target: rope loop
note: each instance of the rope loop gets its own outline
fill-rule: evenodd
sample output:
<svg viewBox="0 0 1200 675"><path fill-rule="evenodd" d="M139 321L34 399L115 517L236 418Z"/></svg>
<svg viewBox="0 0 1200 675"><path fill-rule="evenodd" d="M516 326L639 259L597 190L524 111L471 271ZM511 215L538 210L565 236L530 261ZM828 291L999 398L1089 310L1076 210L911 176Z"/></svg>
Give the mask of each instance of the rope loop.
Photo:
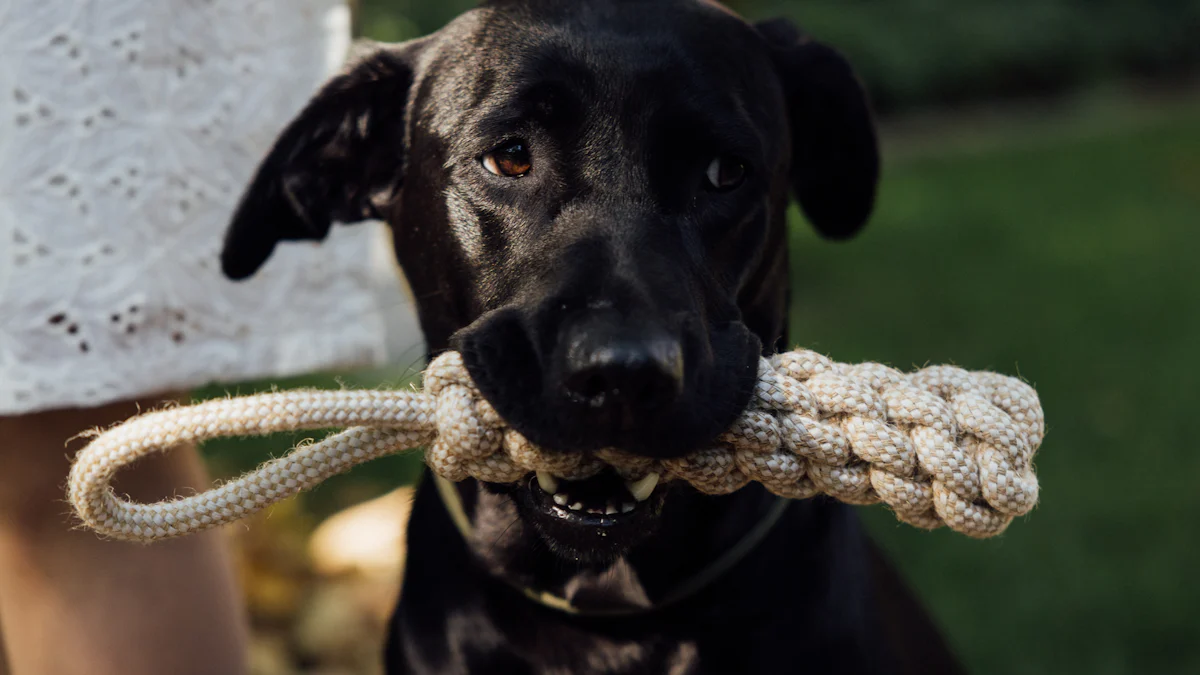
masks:
<svg viewBox="0 0 1200 675"><path fill-rule="evenodd" d="M656 460L612 448L590 453L566 453L538 447L506 423L479 393L457 352L447 352L434 359L425 373L426 391L290 391L211 401L146 413L99 434L74 460L67 495L85 524L110 537L144 541L172 537L238 520L372 458L426 446L425 460L434 472L453 481L514 482L534 471L547 471L564 479L581 480L612 466L623 478L636 479L657 471L665 480L681 480L707 494L728 494L754 481L783 498L803 499L823 494L851 504L885 503L901 521L928 530L944 525L972 537L993 537L1036 506L1040 489L1031 462L1045 435L1044 416L1035 389L1013 377L936 365L907 374L877 363L841 364L810 350L797 350L759 360L758 380L748 408L713 445L683 457ZM226 436L241 436L332 427L350 427L269 461L255 470L205 492L152 504L138 504L117 496L110 485L116 472L141 457L185 443Z"/></svg>

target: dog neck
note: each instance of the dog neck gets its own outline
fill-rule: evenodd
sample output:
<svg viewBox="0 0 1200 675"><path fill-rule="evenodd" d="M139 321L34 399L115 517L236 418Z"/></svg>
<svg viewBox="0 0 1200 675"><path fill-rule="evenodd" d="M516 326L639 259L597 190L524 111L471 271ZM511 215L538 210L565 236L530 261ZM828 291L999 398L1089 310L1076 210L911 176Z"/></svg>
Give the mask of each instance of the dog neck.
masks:
<svg viewBox="0 0 1200 675"><path fill-rule="evenodd" d="M693 596L724 575L754 549L769 534L788 506L788 501L751 487L742 494L714 497L694 493L676 498L701 503L688 505L689 518L665 518L657 533L631 552L605 564L572 564L536 542L538 536L519 516L512 502L504 495L483 490L474 491L478 498L468 506L456 485L440 477L433 478L442 503L476 559L482 562L492 577L501 580L539 604L571 615L614 616L637 614L661 609Z"/></svg>

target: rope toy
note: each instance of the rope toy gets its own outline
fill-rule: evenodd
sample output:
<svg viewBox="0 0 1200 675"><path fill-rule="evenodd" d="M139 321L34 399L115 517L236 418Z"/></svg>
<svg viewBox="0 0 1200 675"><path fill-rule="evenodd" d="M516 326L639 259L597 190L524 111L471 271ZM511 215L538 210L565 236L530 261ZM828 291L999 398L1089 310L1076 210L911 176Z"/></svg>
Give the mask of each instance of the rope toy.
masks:
<svg viewBox="0 0 1200 675"><path fill-rule="evenodd" d="M539 469L567 479L585 479L611 465L623 478L635 479L656 471L665 479L682 480L708 494L726 494L756 480L774 494L797 500L823 494L851 504L886 503L901 521L929 530L943 525L977 539L997 535L1016 517L1028 513L1038 501L1038 481L1030 463L1044 436L1044 417L1035 389L1013 377L937 365L906 374L876 363L840 364L812 351L798 350L760 360L757 385L749 406L715 446L680 458L654 459L611 449L588 454L554 452L537 447L507 425L474 386L458 353L447 352L434 359L424 374L427 391L297 390L216 400L144 413L97 435L76 457L70 473L67 496L85 525L105 535L124 540L149 541L179 536L238 520L373 458L428 445L425 460L434 472L455 482L470 477L493 482L511 482ZM134 503L116 495L110 484L117 471L142 457L183 443L215 438L348 426L320 441L300 446L240 477L198 494L156 503Z"/></svg>

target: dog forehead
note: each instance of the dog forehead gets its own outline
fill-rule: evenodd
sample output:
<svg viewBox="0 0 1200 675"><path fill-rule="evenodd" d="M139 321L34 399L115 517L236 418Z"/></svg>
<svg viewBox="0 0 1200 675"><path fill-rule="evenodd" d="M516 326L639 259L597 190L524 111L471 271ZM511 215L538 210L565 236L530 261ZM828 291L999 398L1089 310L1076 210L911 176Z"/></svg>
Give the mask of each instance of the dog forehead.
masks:
<svg viewBox="0 0 1200 675"><path fill-rule="evenodd" d="M730 11L703 0L593 0L589 1L507 0L489 11L486 4L474 29L475 41L482 48L475 52L480 65L502 65L505 58L539 59L552 54L570 58L596 72L613 72L645 70L662 64L677 67L683 63L703 64L709 69L734 70L761 45L761 40L751 26Z"/></svg>
<svg viewBox="0 0 1200 675"><path fill-rule="evenodd" d="M437 81L425 83L428 94L443 105L429 112L436 118L432 128L444 130L461 129L460 122L481 109L547 84L561 84L578 91L590 92L591 104L613 103L616 98L640 92L662 101L673 96L709 100L709 108L717 97L770 100L762 91L777 86L764 43L755 30L732 12L704 0L595 0L591 2L540 0L506 0L488 3L459 17L444 30L428 73Z"/></svg>
<svg viewBox="0 0 1200 675"><path fill-rule="evenodd" d="M529 22L553 23L580 20L595 22L624 18L643 23L660 19L724 16L741 22L737 14L717 0L482 0L480 8Z"/></svg>

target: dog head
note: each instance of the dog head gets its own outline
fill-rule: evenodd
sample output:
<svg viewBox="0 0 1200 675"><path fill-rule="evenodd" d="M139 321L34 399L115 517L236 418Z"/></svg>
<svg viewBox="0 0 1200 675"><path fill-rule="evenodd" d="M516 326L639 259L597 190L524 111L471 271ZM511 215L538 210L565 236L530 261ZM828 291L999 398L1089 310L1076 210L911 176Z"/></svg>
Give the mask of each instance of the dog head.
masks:
<svg viewBox="0 0 1200 675"><path fill-rule="evenodd" d="M689 0L566 2L547 0L496 0L463 15L433 36L402 44L375 47L324 87L281 135L246 193L227 236L222 268L233 279L253 274L280 240L323 238L332 222L381 217L392 225L398 258L407 274L430 349L458 348L481 391L505 420L532 441L556 452L582 452L611 447L653 457L677 456L702 448L734 421L749 401L760 353L773 350L785 331L787 288L785 209L793 194L811 223L826 237L845 238L862 227L872 208L878 172L876 141L865 96L845 60L782 20L752 26L713 2ZM626 484L607 471L593 479L568 483L547 475L512 486L465 486L460 489L512 493L521 515L556 549L575 559L611 559L653 530L667 491L648 482Z"/></svg>

